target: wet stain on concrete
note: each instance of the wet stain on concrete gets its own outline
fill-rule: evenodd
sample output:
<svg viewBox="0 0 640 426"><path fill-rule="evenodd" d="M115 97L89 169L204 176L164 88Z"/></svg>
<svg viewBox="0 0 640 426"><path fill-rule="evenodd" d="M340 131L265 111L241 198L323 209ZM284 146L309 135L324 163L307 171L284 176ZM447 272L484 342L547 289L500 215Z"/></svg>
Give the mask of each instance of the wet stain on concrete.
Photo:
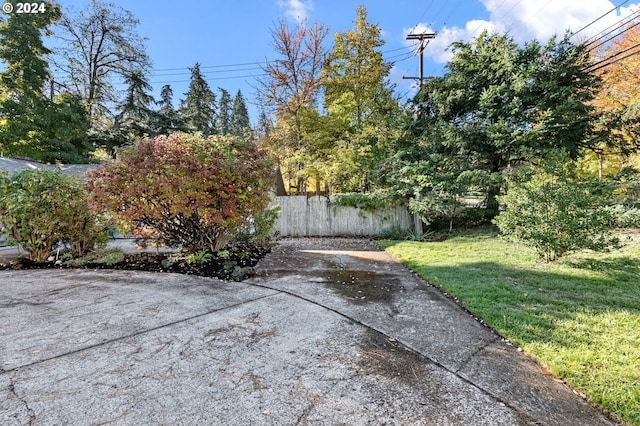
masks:
<svg viewBox="0 0 640 426"><path fill-rule="evenodd" d="M405 290L398 278L392 275L366 271L356 270L339 270L330 273L324 283L327 286L333 289L345 297L350 301L357 304L363 304L371 302L377 302L392 303L394 294Z"/></svg>

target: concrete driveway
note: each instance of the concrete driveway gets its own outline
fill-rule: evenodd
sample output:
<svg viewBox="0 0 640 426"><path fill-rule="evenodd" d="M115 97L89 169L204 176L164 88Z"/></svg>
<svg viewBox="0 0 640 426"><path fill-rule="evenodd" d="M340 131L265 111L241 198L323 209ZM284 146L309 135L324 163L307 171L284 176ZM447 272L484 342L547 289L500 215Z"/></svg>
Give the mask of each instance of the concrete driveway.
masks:
<svg viewBox="0 0 640 426"><path fill-rule="evenodd" d="M135 272L75 270L0 271L0 425L128 425L143 424L194 425L386 424L395 425L605 425L614 423L522 353L505 342L440 293L366 239L285 239L257 267L257 276L240 284L199 277Z"/></svg>

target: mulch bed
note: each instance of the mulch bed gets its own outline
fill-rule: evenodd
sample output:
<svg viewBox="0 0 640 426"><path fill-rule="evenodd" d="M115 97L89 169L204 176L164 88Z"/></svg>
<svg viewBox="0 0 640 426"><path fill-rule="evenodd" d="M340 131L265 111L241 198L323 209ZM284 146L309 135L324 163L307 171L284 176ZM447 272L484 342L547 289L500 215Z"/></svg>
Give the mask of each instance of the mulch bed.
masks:
<svg viewBox="0 0 640 426"><path fill-rule="evenodd" d="M104 263L86 263L81 269L102 269L131 270L155 272L166 272L209 277L227 280L240 281L253 275L253 266L271 250L271 246L256 245L249 241L234 242L233 244L225 248L223 257L213 255L210 261L204 262L189 262L187 257L178 253L153 253L145 252L126 254L123 261L108 265ZM12 263L0 263L0 269L44 269L51 268L62 269L73 267L63 263L61 264L54 262L35 262L25 258L20 258Z"/></svg>

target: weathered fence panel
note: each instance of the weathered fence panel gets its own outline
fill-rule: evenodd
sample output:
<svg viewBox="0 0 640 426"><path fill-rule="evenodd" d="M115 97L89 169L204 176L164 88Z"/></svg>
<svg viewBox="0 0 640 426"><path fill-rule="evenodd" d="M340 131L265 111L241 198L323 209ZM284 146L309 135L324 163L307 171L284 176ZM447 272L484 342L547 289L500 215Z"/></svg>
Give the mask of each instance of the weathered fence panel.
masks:
<svg viewBox="0 0 640 426"><path fill-rule="evenodd" d="M328 198L320 196L307 197L303 196L276 196L269 206L279 206L281 210L274 228L282 236L294 237L315 236L370 236L377 235L395 225L403 230L411 230L412 220L406 208L401 206L370 213L354 207L338 206L330 203Z"/></svg>

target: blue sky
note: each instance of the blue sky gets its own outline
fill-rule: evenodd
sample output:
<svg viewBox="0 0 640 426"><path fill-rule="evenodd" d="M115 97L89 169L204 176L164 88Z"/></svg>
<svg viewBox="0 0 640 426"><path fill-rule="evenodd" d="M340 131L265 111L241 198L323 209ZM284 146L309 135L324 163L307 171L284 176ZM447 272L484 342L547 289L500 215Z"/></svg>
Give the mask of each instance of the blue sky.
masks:
<svg viewBox="0 0 640 426"><path fill-rule="evenodd" d="M262 74L260 64L269 59L275 59L271 46L270 30L279 19L285 19L293 24L301 20L316 21L330 28L330 34L351 29L356 7L362 5L367 9L369 20L380 25L386 43L382 50L386 59L395 63L390 77L397 86L398 94L407 99L413 92L414 80L405 80L402 76L417 76L419 59L413 55L413 49L405 39L409 32L436 31L437 37L425 50L425 75L439 75L450 56L446 49L452 41L470 39L485 29L510 32L515 39L522 42L535 38L544 42L554 33L563 34L568 27L575 32L622 3L620 7L583 31L577 37L589 37L623 17L640 11L640 2L631 0L464 0L173 0L110 0L115 4L131 11L140 21L139 34L147 39L147 52L153 61L153 72L149 79L157 96L163 84L170 84L174 91L174 102L178 102L188 88L189 68L199 62L212 90L222 87L233 95L240 89L250 105L251 115L255 119L257 108L254 104L255 78ZM68 7L82 8L89 0L60 0L64 12Z"/></svg>

